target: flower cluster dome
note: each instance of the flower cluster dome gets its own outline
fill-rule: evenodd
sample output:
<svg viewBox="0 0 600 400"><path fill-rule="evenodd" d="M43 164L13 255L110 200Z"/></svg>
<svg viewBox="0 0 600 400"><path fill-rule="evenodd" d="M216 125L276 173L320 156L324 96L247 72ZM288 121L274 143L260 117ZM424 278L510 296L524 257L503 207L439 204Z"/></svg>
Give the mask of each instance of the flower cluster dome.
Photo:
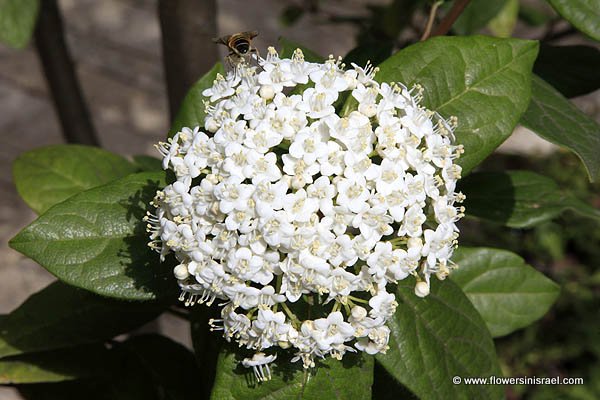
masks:
<svg viewBox="0 0 600 400"><path fill-rule="evenodd" d="M323 63L307 62L298 48L291 59L280 58L273 47L257 66L241 64L225 76L217 75L212 87L204 91L206 116L204 127L184 128L160 146L164 168L173 170L177 180L155 194L156 213L148 216L151 245L163 256L172 251L180 264L173 269L186 305L217 302L222 306L220 319L211 321L212 328L222 330L224 337L258 353L244 363L255 368L260 379L271 375L261 365L276 357L262 352L273 347L293 348L306 369L314 365L315 357L333 356L339 359L348 351L386 352L390 331L386 323L397 307L392 285L412 275L416 278L415 295L427 296L432 273L443 280L452 268L450 260L459 233L455 224L463 215L463 195L454 191L462 169L453 161L462 154L462 146L452 144L455 121L448 121L419 105L422 90L417 86L410 90L398 83L378 83L374 79L377 68L354 66L346 70L340 60L331 57Z"/></svg>

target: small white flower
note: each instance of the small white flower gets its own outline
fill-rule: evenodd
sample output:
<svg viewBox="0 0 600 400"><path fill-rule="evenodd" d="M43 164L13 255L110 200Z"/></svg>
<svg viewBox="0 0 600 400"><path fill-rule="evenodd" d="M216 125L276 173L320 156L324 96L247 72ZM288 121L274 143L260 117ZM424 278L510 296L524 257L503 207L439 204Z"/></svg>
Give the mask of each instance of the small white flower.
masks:
<svg viewBox="0 0 600 400"><path fill-rule="evenodd" d="M229 76L226 80L222 75L218 73L214 82L213 86L204 90L202 94L203 96L208 97L210 96L210 102L214 102L217 100L233 95L235 91L234 87L239 83L239 79L238 79L233 76Z"/></svg>
<svg viewBox="0 0 600 400"><path fill-rule="evenodd" d="M303 93L303 101L297 105L298 109L306 112L308 117L315 119L325 117L334 113L335 109L332 104L338 97L334 96L331 91L325 91L319 92L313 88L308 88Z"/></svg>
<svg viewBox="0 0 600 400"><path fill-rule="evenodd" d="M303 188L293 193L285 195L283 209L288 213L293 221L303 222L307 222L313 213L315 213L319 208L319 200L315 198L309 197L307 193Z"/></svg>
<svg viewBox="0 0 600 400"><path fill-rule="evenodd" d="M317 129L305 129L296 135L292 143L289 148L289 154L296 159L302 159L308 165L313 164L319 158L321 158L327 154L326 140L328 139Z"/></svg>
<svg viewBox="0 0 600 400"><path fill-rule="evenodd" d="M313 324L313 328L311 335L319 349L323 351L330 351L333 345L338 345L342 344L350 337L354 335L354 328L347 322L345 322L341 312L337 311L329 314L327 318L316 319Z"/></svg>
<svg viewBox="0 0 600 400"><path fill-rule="evenodd" d="M394 313L398 304L395 300L395 296L393 294L385 292L381 292L376 295L369 300L369 306L371 307L370 316L374 318L381 318L386 320L391 317Z"/></svg>
<svg viewBox="0 0 600 400"><path fill-rule="evenodd" d="M364 211L369 207L367 201L369 198L370 194L366 186L365 178L361 176L356 175L350 178L341 178L336 181L335 182L338 194L336 199L338 204L342 204L354 213L359 213Z"/></svg>
<svg viewBox="0 0 600 400"><path fill-rule="evenodd" d="M242 361L242 365L247 368L252 367L256 378L259 382L267 381L272 378L270 369L268 365L277 358L276 354L268 356L261 352L257 352L259 353L254 354L252 358L246 358Z"/></svg>

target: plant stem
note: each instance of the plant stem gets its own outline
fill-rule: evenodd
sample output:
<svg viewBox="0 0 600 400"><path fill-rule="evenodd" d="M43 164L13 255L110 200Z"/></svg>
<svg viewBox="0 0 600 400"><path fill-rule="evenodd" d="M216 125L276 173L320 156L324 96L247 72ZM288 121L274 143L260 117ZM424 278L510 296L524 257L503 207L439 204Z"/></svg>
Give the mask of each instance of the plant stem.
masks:
<svg viewBox="0 0 600 400"><path fill-rule="evenodd" d="M461 14L470 1L471 0L455 0L454 4L450 10L442 20L437 28L430 36L439 36L446 35L449 31L456 20Z"/></svg>
<svg viewBox="0 0 600 400"><path fill-rule="evenodd" d="M218 59L218 47L210 40L217 35L216 18L217 9L216 0L158 0L158 12L162 34L162 40L163 58L171 119L175 116L189 88L207 71L211 68Z"/></svg>
<svg viewBox="0 0 600 400"><path fill-rule="evenodd" d="M40 10L35 32L35 42L39 58L43 68L45 77L51 93L54 106L59 118L65 140L69 143L76 143L96 146L100 145L95 132L67 45L65 41L62 20L56 0L45 0L40 2Z"/></svg>
<svg viewBox="0 0 600 400"><path fill-rule="evenodd" d="M428 18L428 19L425 30L422 35L420 41L423 41L430 37L432 27L436 17L437 11L440 5L443 4L443 1L438 1L432 5Z"/></svg>

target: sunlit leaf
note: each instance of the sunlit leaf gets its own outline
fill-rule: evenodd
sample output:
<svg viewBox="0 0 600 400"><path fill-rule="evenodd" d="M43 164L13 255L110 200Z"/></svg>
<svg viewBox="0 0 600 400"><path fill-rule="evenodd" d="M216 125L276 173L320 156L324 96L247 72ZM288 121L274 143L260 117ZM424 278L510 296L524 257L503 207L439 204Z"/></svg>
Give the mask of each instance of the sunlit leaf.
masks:
<svg viewBox="0 0 600 400"><path fill-rule="evenodd" d="M61 202L75 194L123 177L136 171L136 167L131 163L122 157L96 147L77 145L53 145L22 153L15 161L13 167L14 182L20 195L29 206L39 214L44 212L53 205Z"/></svg>
<svg viewBox="0 0 600 400"><path fill-rule="evenodd" d="M454 254L452 259L460 267L451 273L452 280L458 284L483 318L493 337L497 337L506 335L516 330L527 326L544 315L557 298L560 290L558 285L530 266L526 264L522 258L515 254L504 250L488 248L472 248L460 246Z"/></svg>
<svg viewBox="0 0 600 400"><path fill-rule="evenodd" d="M165 186L165 174L161 172L134 174L102 186L77 194L54 206L23 230L9 242L12 247L36 261L64 282L106 296L131 300L148 300L160 298L174 298L177 292L177 286L172 276L172 265L160 262L158 254L147 247L149 238L143 218L158 188Z"/></svg>

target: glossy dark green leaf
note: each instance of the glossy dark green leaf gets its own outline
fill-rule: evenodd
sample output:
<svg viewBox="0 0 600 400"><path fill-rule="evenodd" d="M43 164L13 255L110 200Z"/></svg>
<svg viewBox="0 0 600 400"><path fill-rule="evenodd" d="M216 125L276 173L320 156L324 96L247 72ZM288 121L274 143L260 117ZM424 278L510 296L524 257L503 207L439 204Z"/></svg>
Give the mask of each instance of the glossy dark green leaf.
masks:
<svg viewBox="0 0 600 400"><path fill-rule="evenodd" d="M346 399L350 400L371 398L371 387L373 380L373 358L369 356L358 356L354 354L347 354L342 361L329 358L325 361L318 364L309 379L300 362L292 364L288 358L279 357L271 367L273 372L273 379L267 382L257 383L252 371L241 366L237 357L232 353L222 353L219 357L216 379L210 400L282 400L292 399L315 400L329 399L334 400Z"/></svg>
<svg viewBox="0 0 600 400"><path fill-rule="evenodd" d="M201 93L206 89L212 87L213 83L216 78L217 74L225 75L223 64L218 62L214 67L197 81L190 89L186 95L172 125L168 136L171 137L184 127L192 128L199 126L204 130L204 120L206 115L204 101L207 100Z"/></svg>
<svg viewBox="0 0 600 400"><path fill-rule="evenodd" d="M473 173L460 181L458 189L465 194L467 198L464 204L467 214L516 228L526 228L554 218L566 210L572 210L583 216L600 220L600 211L576 197L561 190L553 180L529 171L518 171Z"/></svg>
<svg viewBox="0 0 600 400"><path fill-rule="evenodd" d="M460 246L454 254L452 260L460 267L451 273L451 278L462 289L484 320L493 337L504 336L518 329L525 327L542 317L558 297L560 290L559 286L541 273L525 263L523 259L515 254L504 250L488 248L470 248Z"/></svg>
<svg viewBox="0 0 600 400"><path fill-rule="evenodd" d="M596 40L600 41L600 3L596 0L548 0L548 1L556 11L578 29Z"/></svg>
<svg viewBox="0 0 600 400"><path fill-rule="evenodd" d="M39 0L0 0L0 41L14 48L22 48L27 45L34 29L39 7Z"/></svg>
<svg viewBox="0 0 600 400"><path fill-rule="evenodd" d="M197 383L203 372L197 365L193 353L183 346L164 336L152 334L150 335L134 336L126 341L116 349L124 354L123 355L132 359L139 364L138 368L143 370L145 375L151 377L147 382L148 386L153 387L157 397L172 400L200 399L200 389Z"/></svg>
<svg viewBox="0 0 600 400"><path fill-rule="evenodd" d="M480 30L502 10L508 0L471 0L452 27L452 30L459 35L466 35L473 34Z"/></svg>
<svg viewBox="0 0 600 400"><path fill-rule="evenodd" d="M565 46L554 46L541 44L538 57L534 65L534 72L546 82L555 88L563 95L569 98L584 95L600 89L600 50L594 47L581 45Z"/></svg>
<svg viewBox="0 0 600 400"><path fill-rule="evenodd" d="M127 302L104 298L84 290L74 288L59 282L55 282L30 297L22 304L3 319L0 324L0 357L57 349L106 340L136 327L156 317L165 307L158 304Z"/></svg>
<svg viewBox="0 0 600 400"><path fill-rule="evenodd" d="M551 86L534 75L531 102L528 109L521 119L521 124L530 129L540 136L549 141L572 151L582 160L592 181L596 181L600 176L600 133L600 125L570 102Z"/></svg>
<svg viewBox="0 0 600 400"><path fill-rule="evenodd" d="M133 162L139 171L146 171L150 172L155 171L159 171L163 170L162 165L162 161L155 157L144 155L137 155L133 157Z"/></svg>
<svg viewBox="0 0 600 400"><path fill-rule="evenodd" d="M13 167L13 176L17 190L26 203L40 215L53 205L61 202L77 193L109 182L123 177L136 171L136 167L131 163L122 157L96 147L77 145L54 145L26 152L20 155L15 161Z"/></svg>
<svg viewBox="0 0 600 400"><path fill-rule="evenodd" d="M27 354L0 359L0 384L26 384L46 382L58 382L103 375L115 366L108 350L102 344L86 345L58 350Z"/></svg>
<svg viewBox="0 0 600 400"><path fill-rule="evenodd" d="M278 53L281 58L291 58L294 52L297 48L301 49L304 55L305 60L309 62L323 62L324 58L315 52L294 41L288 39L280 36L279 41L279 48Z"/></svg>
<svg viewBox="0 0 600 400"><path fill-rule="evenodd" d="M483 377L492 375L501 376L492 339L486 326L480 315L457 285L448 279L442 282L433 279L430 294L424 298L417 297L414 293L414 279L399 282L397 294L398 307L394 316L388 323L391 330L389 349L386 354L377 356L377 360L383 365L388 372L419 398L431 400L440 399L502 399L504 392L502 385L455 385L452 381L453 376L466 377Z"/></svg>
<svg viewBox="0 0 600 400"><path fill-rule="evenodd" d="M456 142L464 145L465 153L458 161L465 173L476 166L511 134L522 113L526 110L530 97L531 68L537 53L537 42L475 36L471 37L438 37L407 47L382 63L376 77L378 81L401 82L410 87L419 83L423 88L423 105L447 118L451 116L457 116Z"/></svg>
<svg viewBox="0 0 600 400"><path fill-rule="evenodd" d="M372 400L396 400L400 399L405 400L420 400L412 393L387 372L383 366L376 360L374 367L374 380L372 390Z"/></svg>
<svg viewBox="0 0 600 400"><path fill-rule="evenodd" d="M155 393L153 387L148 384L150 377L137 370L130 369L123 375L112 378L100 379L86 379L54 383L46 383L18 385L19 393L26 400L163 400L166 398L161 394ZM140 367L137 365L133 365L132 368Z"/></svg>
<svg viewBox="0 0 600 400"><path fill-rule="evenodd" d="M391 55L394 43L390 41L379 41L377 42L371 42L362 44L354 48L344 57L343 62L350 68L351 62L364 67L369 62L374 65L378 65Z"/></svg>
<svg viewBox="0 0 600 400"><path fill-rule="evenodd" d="M19 389L26 399L38 400L63 400L68 399L105 400L182 400L203 398L198 391L196 382L201 373L195 363L193 354L183 346L163 336L152 334L132 337L121 343L115 343L110 351L112 365L106 365L103 372L82 380L49 384L20 385Z"/></svg>
<svg viewBox="0 0 600 400"><path fill-rule="evenodd" d="M176 295L177 289L170 264L160 263L158 255L147 246L148 237L143 220L157 189L165 186L165 173L159 172L134 174L102 186L77 194L54 206L23 230L10 241L10 246L33 259L64 282L106 296L131 300L150 300L158 298L171 298Z"/></svg>

